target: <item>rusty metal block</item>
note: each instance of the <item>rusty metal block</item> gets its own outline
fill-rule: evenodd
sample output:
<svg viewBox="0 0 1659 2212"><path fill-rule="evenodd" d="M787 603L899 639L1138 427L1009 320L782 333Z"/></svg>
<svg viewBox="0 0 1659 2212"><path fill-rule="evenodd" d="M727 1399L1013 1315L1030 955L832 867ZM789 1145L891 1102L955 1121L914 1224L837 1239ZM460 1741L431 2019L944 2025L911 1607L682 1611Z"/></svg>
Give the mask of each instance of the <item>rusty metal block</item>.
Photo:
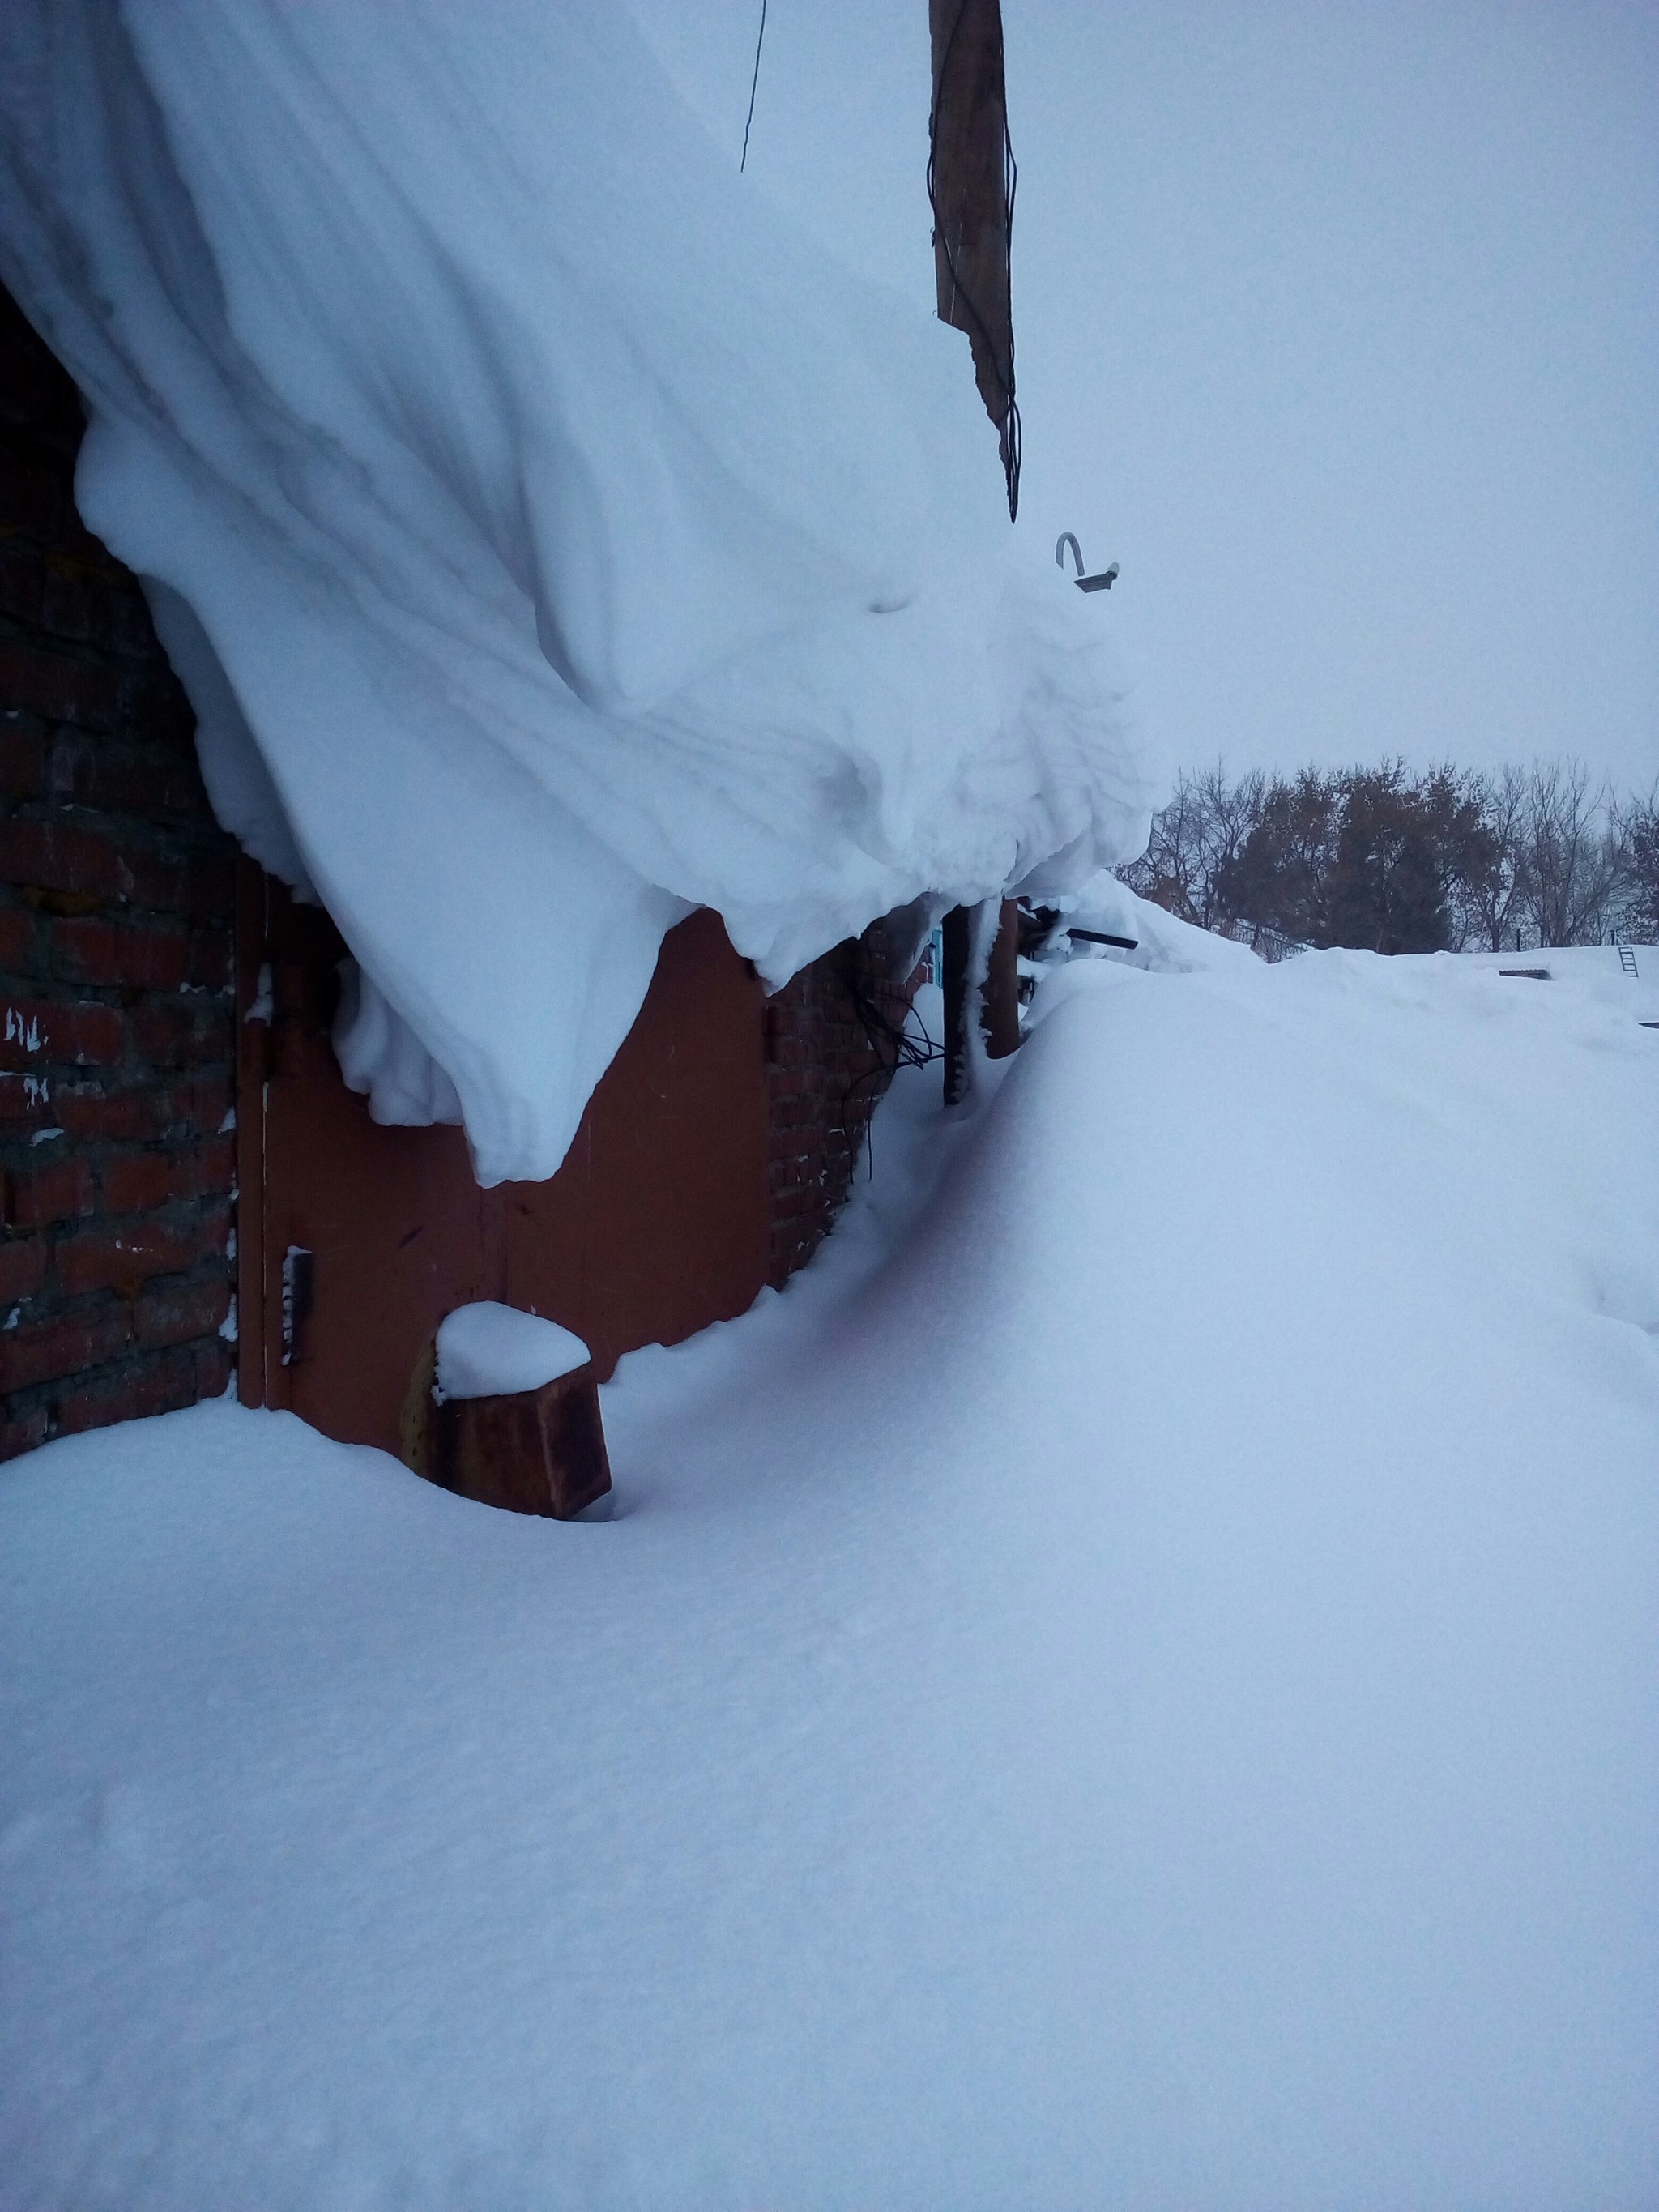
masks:
<svg viewBox="0 0 1659 2212"><path fill-rule="evenodd" d="M611 1480L604 1438L595 1370L591 1361L532 1391L434 1402L431 1389L435 1362L429 1345L413 1374L401 1425L400 1455L414 1471L456 1494L501 1509L558 1519L572 1518L611 1491Z"/></svg>
<svg viewBox="0 0 1659 2212"><path fill-rule="evenodd" d="M456 1494L506 1510L561 1519L571 1518L611 1489L594 1370L591 1362L532 1391L489 1397L449 1400L434 1407L431 1478Z"/></svg>

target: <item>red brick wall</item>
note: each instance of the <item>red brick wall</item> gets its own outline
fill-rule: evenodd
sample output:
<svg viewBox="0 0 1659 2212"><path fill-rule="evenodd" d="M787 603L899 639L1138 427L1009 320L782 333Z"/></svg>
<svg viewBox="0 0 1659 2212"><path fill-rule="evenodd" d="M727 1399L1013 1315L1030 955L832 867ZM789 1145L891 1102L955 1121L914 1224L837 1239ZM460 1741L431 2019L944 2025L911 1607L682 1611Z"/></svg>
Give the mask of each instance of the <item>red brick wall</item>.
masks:
<svg viewBox="0 0 1659 2212"><path fill-rule="evenodd" d="M215 826L197 768L191 710L156 642L137 583L77 521L71 489L82 414L71 382L0 292L0 1457L59 1433L185 1404L225 1389L232 1347L218 1334L230 1302L234 1138L223 1129L233 1101L233 842Z"/></svg>
<svg viewBox="0 0 1659 2212"><path fill-rule="evenodd" d="M921 971L901 976L897 969L903 949L895 946L885 924L878 922L860 939L845 941L797 975L768 1002L765 1018L769 1102L769 1164L770 1218L769 1279L775 1288L811 1258L848 1195L869 1120L892 1078L892 1045L860 1017L859 1000L873 1000L892 1023L902 1024Z"/></svg>

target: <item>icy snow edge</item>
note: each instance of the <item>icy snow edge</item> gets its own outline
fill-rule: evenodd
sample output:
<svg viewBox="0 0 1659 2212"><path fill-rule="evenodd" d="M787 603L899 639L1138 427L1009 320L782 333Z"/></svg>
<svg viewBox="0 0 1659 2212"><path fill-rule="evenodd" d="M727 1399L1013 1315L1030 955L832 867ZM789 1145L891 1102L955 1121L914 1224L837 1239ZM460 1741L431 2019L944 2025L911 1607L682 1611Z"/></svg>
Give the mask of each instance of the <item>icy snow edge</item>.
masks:
<svg viewBox="0 0 1659 2212"><path fill-rule="evenodd" d="M0 25L0 269L86 396L90 422L76 485L84 518L145 580L201 720L204 766L216 807L258 857L326 902L362 971L341 1057L380 1119L463 1118L481 1182L550 1176L646 993L664 931L698 904L718 908L735 944L773 984L877 915L921 897L942 905L1026 884L1053 893L1139 847L1152 786L1116 726L1100 613L1050 570L1018 571L963 342L811 248L717 159L619 7L360 0L296 9L267 0L15 0Z"/></svg>

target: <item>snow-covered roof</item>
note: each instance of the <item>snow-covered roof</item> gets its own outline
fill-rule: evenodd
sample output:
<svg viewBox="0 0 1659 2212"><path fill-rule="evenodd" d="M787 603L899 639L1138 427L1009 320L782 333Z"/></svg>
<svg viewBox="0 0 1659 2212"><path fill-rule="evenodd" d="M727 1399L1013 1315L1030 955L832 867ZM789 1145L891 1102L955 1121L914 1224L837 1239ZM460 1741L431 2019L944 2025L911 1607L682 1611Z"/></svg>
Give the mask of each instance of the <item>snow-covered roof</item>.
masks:
<svg viewBox="0 0 1659 2212"><path fill-rule="evenodd" d="M960 337L835 267L719 160L617 5L347 0L299 9L270 0L11 0L0 27L0 268L85 393L91 421L76 485L84 518L148 583L160 631L199 713L204 769L219 814L258 857L324 899L363 970L342 1060L384 1118L464 1117L481 1180L550 1175L643 998L665 929L704 903L774 983L878 915L916 899L971 900L1029 880L1062 885L1137 848L1150 789L1115 721L1099 609L1009 538L996 459Z"/></svg>

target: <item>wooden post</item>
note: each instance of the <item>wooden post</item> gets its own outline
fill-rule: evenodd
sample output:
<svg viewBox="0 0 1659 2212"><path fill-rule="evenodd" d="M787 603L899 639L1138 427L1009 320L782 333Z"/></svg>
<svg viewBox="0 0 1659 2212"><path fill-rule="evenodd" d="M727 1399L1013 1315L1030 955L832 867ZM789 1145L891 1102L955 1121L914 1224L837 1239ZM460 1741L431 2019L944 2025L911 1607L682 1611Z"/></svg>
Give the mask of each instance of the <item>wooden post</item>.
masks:
<svg viewBox="0 0 1659 2212"><path fill-rule="evenodd" d="M1017 901L1006 898L1001 901L995 936L991 945L981 996L981 1020L988 1056L993 1060L1011 1056L1021 1042L1018 1013L1018 914Z"/></svg>
<svg viewBox="0 0 1659 2212"><path fill-rule="evenodd" d="M942 985L945 1002L944 1094L946 1106L961 1103L971 1092L970 1005L977 995L976 1016L988 1059L1011 1056L1022 1042L1018 1018L1018 914L1017 902L1004 898L996 909L994 934L988 947L984 933L993 926L989 902L950 909L941 922L944 956Z"/></svg>
<svg viewBox="0 0 1659 2212"><path fill-rule="evenodd" d="M945 1028L944 1048L944 1100L946 1107L962 1103L971 1089L971 1065L968 1025L969 974L971 957L973 908L957 906L945 913L941 924Z"/></svg>
<svg viewBox="0 0 1659 2212"><path fill-rule="evenodd" d="M969 338L978 389L999 434L1012 519L1018 508L1020 424L1015 394L1010 253L1015 172L1007 128L1000 0L929 0L933 80L928 185L933 214L939 315Z"/></svg>

